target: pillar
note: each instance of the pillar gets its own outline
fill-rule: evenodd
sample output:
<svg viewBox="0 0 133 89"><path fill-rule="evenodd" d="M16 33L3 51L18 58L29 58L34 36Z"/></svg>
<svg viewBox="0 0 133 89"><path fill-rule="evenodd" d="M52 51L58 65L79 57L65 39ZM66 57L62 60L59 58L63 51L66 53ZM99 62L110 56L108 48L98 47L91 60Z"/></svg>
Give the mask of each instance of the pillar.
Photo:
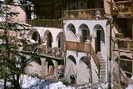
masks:
<svg viewBox="0 0 133 89"><path fill-rule="evenodd" d="M111 13L111 0L104 0L104 6L105 14L109 15L110 17Z"/></svg>

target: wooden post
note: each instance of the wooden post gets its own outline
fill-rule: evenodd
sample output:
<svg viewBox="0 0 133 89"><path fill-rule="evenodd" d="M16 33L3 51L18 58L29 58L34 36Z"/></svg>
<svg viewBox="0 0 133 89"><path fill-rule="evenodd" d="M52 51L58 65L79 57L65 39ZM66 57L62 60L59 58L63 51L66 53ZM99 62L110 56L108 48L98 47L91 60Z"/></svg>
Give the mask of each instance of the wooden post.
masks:
<svg viewBox="0 0 133 89"><path fill-rule="evenodd" d="M133 21L131 22L132 24L132 30L131 28L132 32L132 41L133 39Z"/></svg>
<svg viewBox="0 0 133 89"><path fill-rule="evenodd" d="M132 75L133 73L133 52L131 52L132 54Z"/></svg>
<svg viewBox="0 0 133 89"><path fill-rule="evenodd" d="M92 72L91 61L91 46L88 47L90 47L90 56L89 54L90 60L90 71L91 83L93 82L92 76ZM90 38L90 46L91 44L91 40L92 42L91 36ZM87 54L87 56L88 56L88 55Z"/></svg>
<svg viewBox="0 0 133 89"><path fill-rule="evenodd" d="M121 72L120 67L120 59L121 61L120 56L120 50L118 55L119 55L118 61L119 73L119 82L118 80L119 84L120 85L121 85L120 80L121 82L121 76L120 72L121 74L120 70Z"/></svg>

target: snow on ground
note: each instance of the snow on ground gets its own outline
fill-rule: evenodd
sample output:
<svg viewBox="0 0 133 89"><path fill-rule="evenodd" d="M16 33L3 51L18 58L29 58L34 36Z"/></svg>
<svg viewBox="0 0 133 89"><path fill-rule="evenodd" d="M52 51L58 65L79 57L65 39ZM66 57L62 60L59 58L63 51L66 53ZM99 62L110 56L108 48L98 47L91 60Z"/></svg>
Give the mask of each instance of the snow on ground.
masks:
<svg viewBox="0 0 133 89"><path fill-rule="evenodd" d="M29 76L25 75L23 75L20 80L20 82L22 86L21 85L22 89L76 89L72 87L69 87L65 86L62 82L59 81L55 83L54 81L54 83L52 82L46 81L48 80L43 80ZM5 82L1 80L0 84L0 89L4 89L1 87L2 86L5 84L2 82ZM10 84L9 82L8 84Z"/></svg>
<svg viewBox="0 0 133 89"><path fill-rule="evenodd" d="M77 87L74 88L74 87L64 85L61 81L55 82L51 82L47 80L40 79L35 77L33 77L26 75L22 75L20 79L20 82L22 89L78 89L76 88L81 89L107 89L107 87L108 83L103 83L101 82L96 84L88 85L88 84L83 86ZM0 89L4 89L1 87L1 85L5 85L4 84L3 82L5 81L1 81L0 83ZM133 85L132 86L128 86L130 87L125 89L133 89ZM7 84L10 86L10 83Z"/></svg>
<svg viewBox="0 0 133 89"><path fill-rule="evenodd" d="M23 80L22 83L22 88L25 89L75 89L71 87L66 87L63 83L59 81L60 82L53 83L46 80L41 80L37 78L29 77L31 76L24 75L22 79Z"/></svg>
<svg viewBox="0 0 133 89"><path fill-rule="evenodd" d="M129 84L127 88L125 89L133 89L133 84ZM129 79L132 79L133 81L133 76Z"/></svg>
<svg viewBox="0 0 133 89"><path fill-rule="evenodd" d="M133 89L133 85L127 85L129 86L125 89Z"/></svg>

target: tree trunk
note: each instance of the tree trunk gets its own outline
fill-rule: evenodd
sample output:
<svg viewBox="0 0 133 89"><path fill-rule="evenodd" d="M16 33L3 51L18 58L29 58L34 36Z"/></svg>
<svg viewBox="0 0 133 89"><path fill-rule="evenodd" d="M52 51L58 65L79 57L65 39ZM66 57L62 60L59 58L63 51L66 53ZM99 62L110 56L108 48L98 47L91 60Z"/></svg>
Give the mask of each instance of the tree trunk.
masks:
<svg viewBox="0 0 133 89"><path fill-rule="evenodd" d="M7 79L5 77L4 82L4 89L7 89L6 85L7 83Z"/></svg>

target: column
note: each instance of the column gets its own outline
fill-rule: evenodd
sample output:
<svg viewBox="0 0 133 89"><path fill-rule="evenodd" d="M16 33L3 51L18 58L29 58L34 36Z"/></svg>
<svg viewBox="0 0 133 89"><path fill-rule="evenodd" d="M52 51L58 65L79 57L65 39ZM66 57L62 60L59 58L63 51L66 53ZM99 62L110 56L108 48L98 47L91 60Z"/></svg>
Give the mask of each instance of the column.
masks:
<svg viewBox="0 0 133 89"><path fill-rule="evenodd" d="M110 15L111 15L111 0L104 0L104 6L105 14Z"/></svg>

